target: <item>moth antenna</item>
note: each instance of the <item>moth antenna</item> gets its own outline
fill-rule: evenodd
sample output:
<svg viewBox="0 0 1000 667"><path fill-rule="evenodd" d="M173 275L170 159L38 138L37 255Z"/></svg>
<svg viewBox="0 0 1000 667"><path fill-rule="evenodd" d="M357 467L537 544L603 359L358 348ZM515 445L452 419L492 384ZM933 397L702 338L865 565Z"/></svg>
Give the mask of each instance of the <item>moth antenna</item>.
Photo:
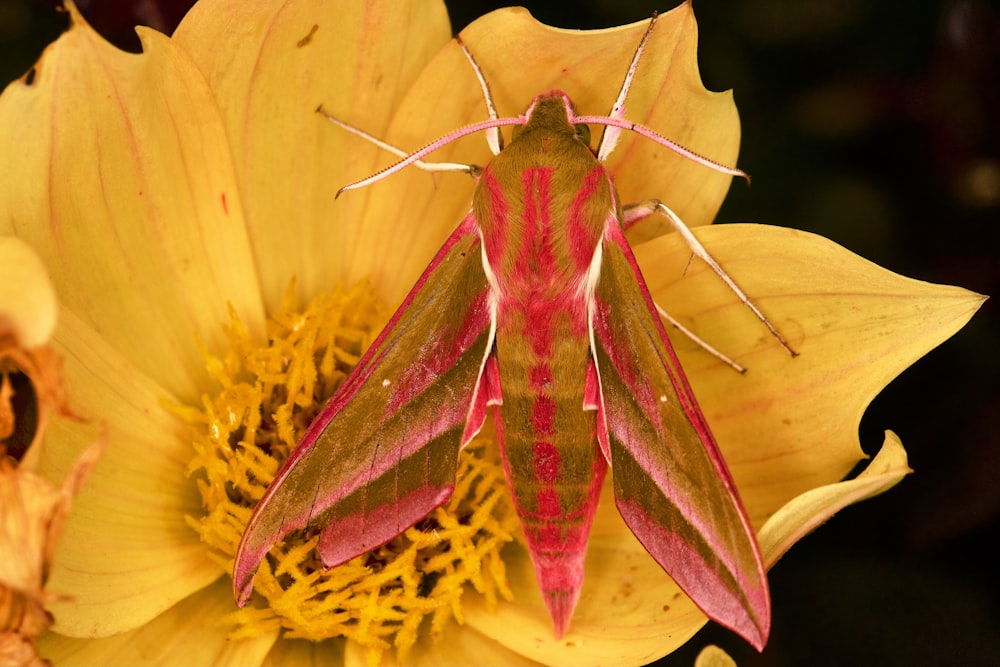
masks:
<svg viewBox="0 0 1000 667"><path fill-rule="evenodd" d="M329 121L351 133L364 139L384 150L401 158L407 157L409 153L364 131L333 116L320 105L315 111L321 115ZM446 162L427 162L418 160L412 164L417 168L430 172L460 172L474 174L479 169L476 165Z"/></svg>
<svg viewBox="0 0 1000 667"><path fill-rule="evenodd" d="M648 127L633 122L606 116L573 116L569 122L576 124L580 123L611 126L626 130L632 131L657 143L694 162L718 172L742 178L750 184L750 176L742 170L737 168L728 166L699 154L661 135Z"/></svg>
<svg viewBox="0 0 1000 667"><path fill-rule="evenodd" d="M454 131L407 155L401 160L365 178L342 187L337 191L335 198L340 196L343 192L361 188L381 180L403 169L420 161L423 157L457 139L474 133L496 127L511 125L524 125L527 121L527 115L516 116L518 117L493 119L465 126ZM483 169L475 165L468 165L470 174L477 177Z"/></svg>
<svg viewBox="0 0 1000 667"><path fill-rule="evenodd" d="M636 49L617 97L608 115L613 118L624 119L625 111L625 101L637 68L640 59L657 19L658 14L654 11L646 30ZM598 146L597 155L598 161L603 162L612 153L617 144L623 128L606 125Z"/></svg>
<svg viewBox="0 0 1000 667"><path fill-rule="evenodd" d="M459 35L455 39L471 66L480 84L487 109L489 119L496 120L499 118L489 86L484 74L473 55ZM503 139L498 126L490 129L486 131L487 141L490 149L494 155L498 155L503 148Z"/></svg>
<svg viewBox="0 0 1000 667"><path fill-rule="evenodd" d="M743 178L749 183L749 175L741 170L733 168L708 158L664 137L650 128L625 120L625 103L640 60L657 20L658 14L654 12L632 58L616 100L607 116L576 116L570 122L603 125L605 129L597 150L597 157L600 162L604 162L617 145L623 130L633 131L652 140L677 153L702 165L719 172Z"/></svg>

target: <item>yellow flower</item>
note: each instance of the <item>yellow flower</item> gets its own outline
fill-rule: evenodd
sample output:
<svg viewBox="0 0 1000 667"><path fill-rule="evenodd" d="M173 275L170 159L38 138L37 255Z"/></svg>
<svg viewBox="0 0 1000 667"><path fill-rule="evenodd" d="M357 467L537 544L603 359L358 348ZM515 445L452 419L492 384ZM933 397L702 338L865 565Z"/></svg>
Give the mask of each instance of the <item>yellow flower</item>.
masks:
<svg viewBox="0 0 1000 667"><path fill-rule="evenodd" d="M73 27L47 50L30 75L10 85L0 100L0 233L29 240L49 266L62 303L54 344L64 357L67 387L75 411L108 425L108 448L67 522L48 586L68 597L51 607L57 623L41 645L53 660L78 664L360 664L367 659L361 646L343 639L315 644L280 638L277 628L231 642L217 620L234 609L230 582L183 518L201 513L200 496L185 471L192 456L190 432L164 405L197 405L214 388L197 341L213 354L224 348L229 307L258 341L294 275L298 302L368 275L386 304L396 304L470 205L472 180L410 170L333 202L336 188L372 172L391 158L315 115L316 105L397 145L413 148L485 115L478 84L451 36L441 3L202 0L170 38L140 28L144 54L126 55L105 44L71 8ZM856 425L871 396L909 364L963 326L982 300L976 294L895 276L814 235L755 224L702 228L698 236L801 353L790 359L727 290L674 235L656 236L635 249L655 298L679 320L751 369L741 376L676 336L676 347L759 533L767 563L840 507L894 485L907 471L904 452L893 435L860 479L837 483L862 457ZM472 594L463 598L464 626L451 625L443 642L420 641L407 658L412 664L641 664L666 654L691 636L706 620L641 548L605 497L591 536L584 589L569 632L557 642L523 549L504 551L514 600L492 607ZM587 33L546 29L521 10L501 10L474 23L461 35L485 71L502 115L519 114L536 92L564 88L583 113L606 113L645 24ZM738 152L738 120L731 95L705 92L695 66L696 27L687 4L660 18L629 99L628 116L705 155L732 165ZM624 202L658 196L694 226L712 222L730 181L642 139L626 136L608 164ZM94 433L94 427L65 420L54 423L39 467L47 476L61 476ZM470 136L440 151L434 158L482 164L489 158L485 140Z"/></svg>

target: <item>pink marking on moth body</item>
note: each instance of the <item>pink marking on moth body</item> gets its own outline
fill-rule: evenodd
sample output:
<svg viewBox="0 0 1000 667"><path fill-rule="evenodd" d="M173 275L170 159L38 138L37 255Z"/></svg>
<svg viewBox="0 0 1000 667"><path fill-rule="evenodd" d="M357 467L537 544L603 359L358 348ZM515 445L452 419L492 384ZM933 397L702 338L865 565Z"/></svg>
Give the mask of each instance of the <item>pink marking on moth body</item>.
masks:
<svg viewBox="0 0 1000 667"><path fill-rule="evenodd" d="M513 275L514 279L521 277L533 279L528 290L533 291L540 286L537 279L543 280L556 274L556 265L552 247L553 242L551 185L552 171L546 168L526 168L522 176L522 184L524 195L524 214L522 219L521 240L522 248L517 256ZM528 300L527 306L533 305L534 301Z"/></svg>
<svg viewBox="0 0 1000 667"><path fill-rule="evenodd" d="M599 188L608 188L609 178L605 169L597 164L584 179L576 195L571 204L568 214L568 226L567 231L569 239L570 254L577 272L585 274L591 264L595 247L592 236L593 228L593 223L588 219L589 209Z"/></svg>
<svg viewBox="0 0 1000 667"><path fill-rule="evenodd" d="M550 442L541 441L534 444L534 466L536 478L544 483L551 483L558 479L559 475L560 461L560 457L559 450Z"/></svg>
<svg viewBox="0 0 1000 667"><path fill-rule="evenodd" d="M480 199L488 204L489 215L493 221L493 225L487 229L479 227L483 240L483 245L487 255L493 257L503 256L508 252L510 207L500 183L492 172L486 170L481 178L479 188L485 193Z"/></svg>
<svg viewBox="0 0 1000 667"><path fill-rule="evenodd" d="M539 364L529 368L529 382L532 389L536 391L545 391L551 388L552 376L551 368L546 364Z"/></svg>
<svg viewBox="0 0 1000 667"><path fill-rule="evenodd" d="M558 493L551 484L547 484L545 478L536 478L540 487L535 493L536 509L533 516L549 523L542 524L551 534L559 537L550 537L548 541L558 541L562 534L561 526L553 521L566 518ZM545 543L546 539L541 541ZM562 550L562 544L559 549Z"/></svg>
<svg viewBox="0 0 1000 667"><path fill-rule="evenodd" d="M488 272L495 276L497 295L496 359L504 381L503 402L494 412L507 476L528 543L539 584L559 636L567 628L580 592L587 541L607 463L597 443L595 410L585 411L589 351L588 294L579 287L586 284L594 255L602 237L604 218L612 205L610 180L566 122L561 95L556 98L537 97L522 135L487 166L474 203L474 213L482 231ZM503 229L507 236L503 243L489 241ZM566 160L567 150L580 160Z"/></svg>
<svg viewBox="0 0 1000 667"><path fill-rule="evenodd" d="M552 434L557 410L557 405L555 401L546 394L539 393L537 397L531 415L531 423L537 435L541 437L547 436Z"/></svg>

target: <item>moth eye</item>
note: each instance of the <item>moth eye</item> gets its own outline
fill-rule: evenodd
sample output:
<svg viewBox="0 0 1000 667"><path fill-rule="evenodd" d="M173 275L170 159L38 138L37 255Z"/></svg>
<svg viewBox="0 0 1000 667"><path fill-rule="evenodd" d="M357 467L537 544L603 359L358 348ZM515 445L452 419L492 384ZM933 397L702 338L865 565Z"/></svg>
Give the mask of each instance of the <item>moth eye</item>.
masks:
<svg viewBox="0 0 1000 667"><path fill-rule="evenodd" d="M512 141L518 137L522 132L524 126L518 125L513 125L511 133L511 139Z"/></svg>
<svg viewBox="0 0 1000 667"><path fill-rule="evenodd" d="M585 124L577 124L573 127L575 127L576 135L577 138L586 145L589 146L591 137L589 125Z"/></svg>

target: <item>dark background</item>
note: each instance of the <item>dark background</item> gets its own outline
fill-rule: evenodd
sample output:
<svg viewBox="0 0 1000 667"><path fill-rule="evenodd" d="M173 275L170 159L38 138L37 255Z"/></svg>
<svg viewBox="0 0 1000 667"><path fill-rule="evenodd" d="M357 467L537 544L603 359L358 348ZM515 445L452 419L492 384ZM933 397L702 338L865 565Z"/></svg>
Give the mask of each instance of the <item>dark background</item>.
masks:
<svg viewBox="0 0 1000 667"><path fill-rule="evenodd" d="M719 221L756 221L814 231L893 271L928 281L959 285L984 294L1000 295L1000 10L986 1L750 0L698 1L695 8L700 27L700 66L708 89L735 89L744 129L740 165L754 176L752 190L737 182L720 214ZM915 472L889 493L846 510L790 551L771 572L775 621L769 645L760 656L733 634L710 625L687 646L656 664L691 665L698 650L708 642L723 646L742 667L814 665L1000 665L1000 519L1000 356L996 351L1000 322L994 297L960 333L906 371L876 398L861 423L861 441L874 454L887 427L900 434ZM22 75L65 24L65 18L43 0L0 0L0 84ZM131 25L139 21L169 33L187 8L184 0L80 0L89 21L125 48L138 49ZM592 0L581 2L524 2L539 20L562 28L599 28L640 20L673 5L643 1ZM448 3L455 30L503 3L455 0Z"/></svg>

